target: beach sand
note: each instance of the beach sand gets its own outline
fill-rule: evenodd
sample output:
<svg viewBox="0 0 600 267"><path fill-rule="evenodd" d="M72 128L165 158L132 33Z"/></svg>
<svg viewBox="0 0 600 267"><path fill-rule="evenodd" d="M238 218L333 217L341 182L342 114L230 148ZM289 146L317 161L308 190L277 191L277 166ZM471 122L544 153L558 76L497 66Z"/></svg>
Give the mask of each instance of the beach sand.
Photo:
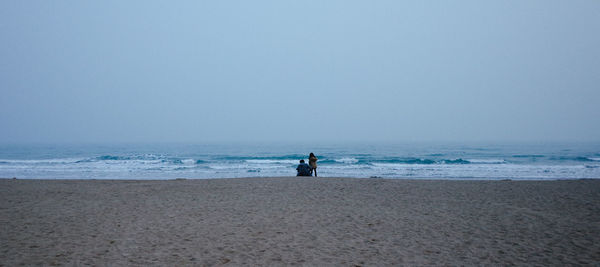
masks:
<svg viewBox="0 0 600 267"><path fill-rule="evenodd" d="M0 179L0 266L29 265L157 265L170 266L255 265L358 266L409 265L566 265L600 265L600 180L538 181L462 181L284 177L229 179L140 181L102 180L24 180Z"/></svg>

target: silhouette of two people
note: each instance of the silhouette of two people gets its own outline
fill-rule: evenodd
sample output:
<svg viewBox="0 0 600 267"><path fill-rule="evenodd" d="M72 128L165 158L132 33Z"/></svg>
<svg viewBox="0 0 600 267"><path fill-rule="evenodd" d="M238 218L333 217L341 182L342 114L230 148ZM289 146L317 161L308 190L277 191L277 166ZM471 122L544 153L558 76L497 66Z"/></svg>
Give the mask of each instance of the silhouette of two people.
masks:
<svg viewBox="0 0 600 267"><path fill-rule="evenodd" d="M313 153L310 153L309 158L309 164L306 164L304 160L300 160L300 163L296 169L297 171L297 176L312 176L312 175L314 171L314 176L317 177L317 170L316 172L317 167L317 163L316 163L318 159Z"/></svg>

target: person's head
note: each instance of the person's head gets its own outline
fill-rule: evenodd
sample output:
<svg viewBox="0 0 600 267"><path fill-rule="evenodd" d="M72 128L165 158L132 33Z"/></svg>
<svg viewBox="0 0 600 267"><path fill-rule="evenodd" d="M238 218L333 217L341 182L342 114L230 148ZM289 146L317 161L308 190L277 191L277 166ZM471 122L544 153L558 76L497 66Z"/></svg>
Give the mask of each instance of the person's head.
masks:
<svg viewBox="0 0 600 267"><path fill-rule="evenodd" d="M300 160L300 163L305 163L305 161L304 160Z"/></svg>
<svg viewBox="0 0 600 267"><path fill-rule="evenodd" d="M315 157L315 155L311 152L309 156L310 157Z"/></svg>

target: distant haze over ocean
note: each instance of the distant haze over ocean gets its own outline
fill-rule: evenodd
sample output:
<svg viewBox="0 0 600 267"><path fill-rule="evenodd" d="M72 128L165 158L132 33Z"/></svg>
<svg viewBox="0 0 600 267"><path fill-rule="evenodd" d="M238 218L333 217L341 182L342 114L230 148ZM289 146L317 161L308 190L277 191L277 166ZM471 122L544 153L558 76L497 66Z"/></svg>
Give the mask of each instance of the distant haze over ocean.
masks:
<svg viewBox="0 0 600 267"><path fill-rule="evenodd" d="M179 142L280 141L287 142L372 141L376 142L403 141L600 141L600 0L576 1L537 0L519 1L356 1L340 0L318 1L153 1L90 1L0 0L0 143L112 142ZM397 170L386 169L382 173L399 174ZM131 161L123 166L138 166ZM198 171L207 165L194 166Z"/></svg>

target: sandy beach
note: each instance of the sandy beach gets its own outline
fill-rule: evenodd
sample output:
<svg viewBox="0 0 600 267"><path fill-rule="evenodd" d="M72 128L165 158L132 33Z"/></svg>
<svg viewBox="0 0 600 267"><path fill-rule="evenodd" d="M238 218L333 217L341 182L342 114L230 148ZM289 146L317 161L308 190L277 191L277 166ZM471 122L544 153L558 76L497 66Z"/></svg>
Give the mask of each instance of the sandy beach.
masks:
<svg viewBox="0 0 600 267"><path fill-rule="evenodd" d="M600 180L538 181L461 181L283 177L231 179L139 181L105 180L24 180L0 179L0 266L32 265L157 265L180 266L295 265L316 266L467 265L600 265Z"/></svg>

